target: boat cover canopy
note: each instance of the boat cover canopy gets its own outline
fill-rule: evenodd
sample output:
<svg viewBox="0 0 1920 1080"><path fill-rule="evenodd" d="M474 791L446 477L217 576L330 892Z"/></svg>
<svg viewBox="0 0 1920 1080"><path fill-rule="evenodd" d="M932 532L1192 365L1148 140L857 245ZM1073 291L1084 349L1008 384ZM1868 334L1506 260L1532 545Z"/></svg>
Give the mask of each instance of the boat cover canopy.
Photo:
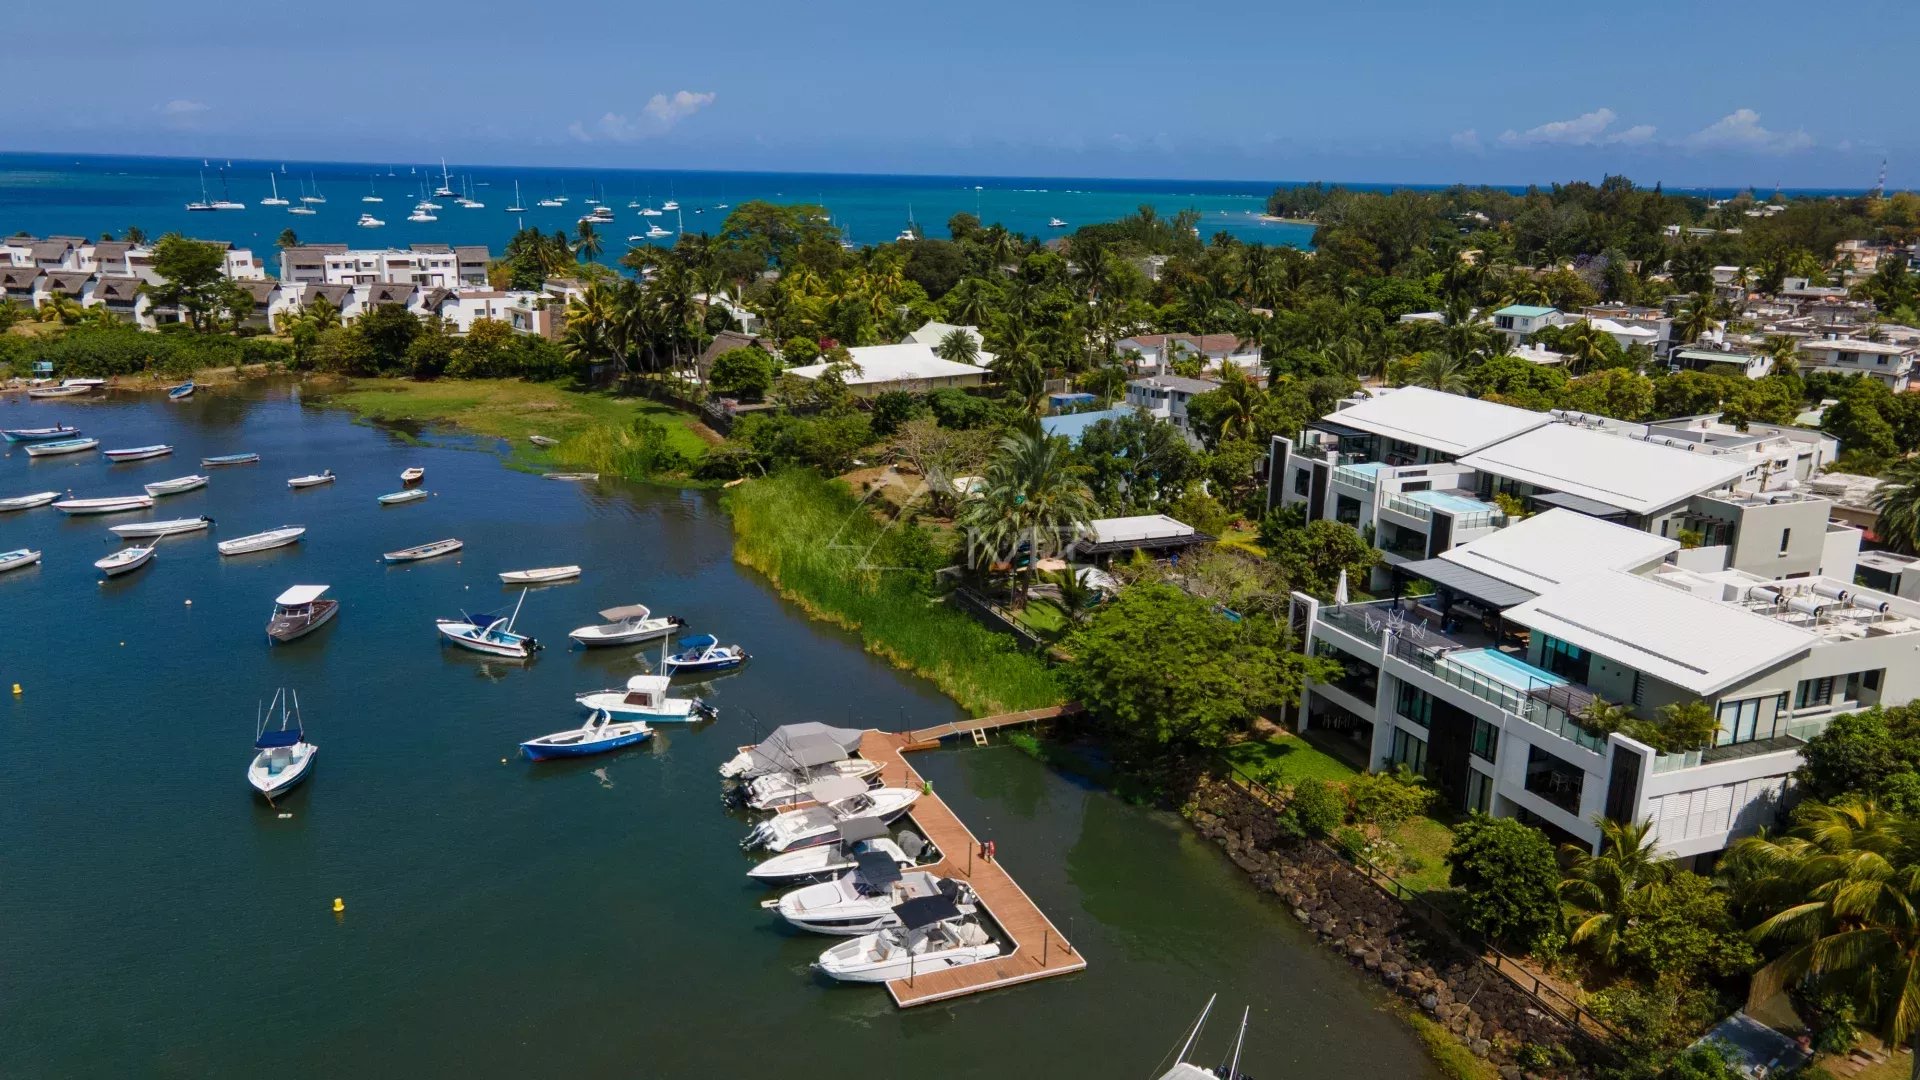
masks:
<svg viewBox="0 0 1920 1080"><path fill-rule="evenodd" d="M638 604L610 608L602 610L598 613L600 617L611 622L618 622L630 619L644 620L650 617L651 613L648 607Z"/></svg>
<svg viewBox="0 0 1920 1080"><path fill-rule="evenodd" d="M866 851L856 856L856 870L859 880L871 886L884 886L902 879L902 874L898 865L890 855L879 851Z"/></svg>
<svg viewBox="0 0 1920 1080"><path fill-rule="evenodd" d="M876 817L861 817L841 821L835 826L841 842L851 843L884 837L888 834L887 826Z"/></svg>
<svg viewBox="0 0 1920 1080"><path fill-rule="evenodd" d="M263 749L286 747L294 746L301 741L303 736L302 730L298 728L286 730L276 730L263 732L256 740L256 748Z"/></svg>
<svg viewBox="0 0 1920 1080"><path fill-rule="evenodd" d="M295 585L283 592L275 601L278 605L291 607L308 605L320 598L328 589L329 585Z"/></svg>
<svg viewBox="0 0 1920 1080"><path fill-rule="evenodd" d="M919 929L961 916L961 912L952 900L944 896L915 897L901 902L894 909L905 927L910 930Z"/></svg>
<svg viewBox="0 0 1920 1080"><path fill-rule="evenodd" d="M644 674L634 676L629 679L626 686L629 691L652 691L664 693L670 682L669 676Z"/></svg>
<svg viewBox="0 0 1920 1080"><path fill-rule="evenodd" d="M818 781L809 786L808 793L811 798L822 804L836 802L863 793L868 789L865 781L856 777L833 776Z"/></svg>
<svg viewBox="0 0 1920 1080"><path fill-rule="evenodd" d="M771 735L749 751L755 772L797 770L833 763L847 758L859 745L862 733L857 730L832 728L814 721L780 726Z"/></svg>
<svg viewBox="0 0 1920 1080"><path fill-rule="evenodd" d="M685 648L685 652L695 652L704 650L717 644L717 639L711 635L703 634L682 639L681 643Z"/></svg>

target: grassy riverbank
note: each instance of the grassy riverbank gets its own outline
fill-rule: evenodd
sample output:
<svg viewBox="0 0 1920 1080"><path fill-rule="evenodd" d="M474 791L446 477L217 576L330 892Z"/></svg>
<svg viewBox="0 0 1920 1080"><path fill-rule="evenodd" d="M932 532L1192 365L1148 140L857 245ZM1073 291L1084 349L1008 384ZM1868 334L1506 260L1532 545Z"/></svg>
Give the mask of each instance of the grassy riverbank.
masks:
<svg viewBox="0 0 1920 1080"><path fill-rule="evenodd" d="M324 405L348 409L369 420L444 425L470 433L509 440L518 459L530 465L599 471L638 480L686 483L716 437L689 414L651 399L570 390L559 384L506 379L421 381L390 379L339 379L316 382L317 398ZM561 441L559 446L544 451L527 443L527 436L538 434Z"/></svg>
<svg viewBox="0 0 1920 1080"><path fill-rule="evenodd" d="M735 526L735 560L768 576L780 593L820 619L857 632L868 650L927 678L973 715L987 715L1057 704L1065 698L1054 673L1039 659L1016 648L1012 638L989 630L929 595L922 587L931 564L943 562L924 534L884 528L841 484L802 470L791 470L732 489L725 498Z"/></svg>

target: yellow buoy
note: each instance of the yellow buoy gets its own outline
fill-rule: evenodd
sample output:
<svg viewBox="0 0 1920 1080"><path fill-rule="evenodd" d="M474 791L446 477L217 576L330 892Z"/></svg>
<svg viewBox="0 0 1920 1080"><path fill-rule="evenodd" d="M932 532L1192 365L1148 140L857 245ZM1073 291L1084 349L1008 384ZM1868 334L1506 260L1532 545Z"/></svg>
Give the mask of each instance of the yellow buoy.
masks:
<svg viewBox="0 0 1920 1080"><path fill-rule="evenodd" d="M343 913L345 909L343 898L336 897L333 901L332 909L335 914Z"/></svg>
<svg viewBox="0 0 1920 1080"><path fill-rule="evenodd" d="M12 694L19 697L23 692L21 684L17 683L12 684Z"/></svg>

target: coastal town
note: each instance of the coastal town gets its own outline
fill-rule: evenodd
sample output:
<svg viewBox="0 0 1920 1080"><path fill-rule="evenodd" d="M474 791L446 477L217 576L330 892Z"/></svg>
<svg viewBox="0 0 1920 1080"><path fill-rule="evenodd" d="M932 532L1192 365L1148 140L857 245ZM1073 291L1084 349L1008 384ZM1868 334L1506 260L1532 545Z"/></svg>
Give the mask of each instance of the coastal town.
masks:
<svg viewBox="0 0 1920 1080"><path fill-rule="evenodd" d="M885 244L853 247L817 204L744 200L706 231L608 254L595 227L517 231L507 247L429 243L369 248L283 235L271 251L174 234L0 236L0 374L12 400L67 384L129 394L183 380L296 381L315 401L507 439L525 462L686 492L715 489L732 522L733 562L977 717L1021 721L948 726L962 753L996 745L1179 815L1289 918L1392 998L1451 1076L1887 1078L1912 1072L1920 983L1896 977L1920 952L1911 906L1920 858L1920 479L1920 196L1881 188L1852 195L1674 194L1612 176L1543 188L1275 189L1267 215L1315 226L1304 249L1201 234L1198 215L1154 212L1027 236L963 212ZM995 865L977 887L999 890L1046 948L923 988L889 983L901 1006L977 993L1059 995L1102 963ZM917 746L911 721L865 734L898 786L950 820L943 868L988 849L901 756Z"/></svg>

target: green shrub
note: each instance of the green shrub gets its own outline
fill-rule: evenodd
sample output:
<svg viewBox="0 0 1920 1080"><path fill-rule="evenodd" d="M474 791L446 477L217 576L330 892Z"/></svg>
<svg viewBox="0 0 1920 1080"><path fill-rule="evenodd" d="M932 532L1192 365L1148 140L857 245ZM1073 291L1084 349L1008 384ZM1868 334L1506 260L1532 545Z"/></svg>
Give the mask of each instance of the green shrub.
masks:
<svg viewBox="0 0 1920 1080"><path fill-rule="evenodd" d="M775 366L771 357L761 349L753 347L731 349L715 359L708 377L708 383L713 391L720 394L758 400L773 386L775 375Z"/></svg>
<svg viewBox="0 0 1920 1080"><path fill-rule="evenodd" d="M1438 796L1424 779L1402 765L1392 773L1365 774L1350 782L1348 788L1357 821L1376 826L1383 831L1391 831L1408 820L1425 814Z"/></svg>
<svg viewBox="0 0 1920 1080"><path fill-rule="evenodd" d="M1524 950L1559 925L1561 908L1558 893L1560 874L1552 846L1540 831L1513 819L1475 815L1458 825L1448 859L1453 884L1464 892L1460 904L1463 924L1491 941Z"/></svg>
<svg viewBox="0 0 1920 1080"><path fill-rule="evenodd" d="M1345 823L1347 810L1347 800L1341 788L1330 782L1308 780L1297 785L1290 800L1280 814L1280 822L1282 829L1292 835L1324 839Z"/></svg>

